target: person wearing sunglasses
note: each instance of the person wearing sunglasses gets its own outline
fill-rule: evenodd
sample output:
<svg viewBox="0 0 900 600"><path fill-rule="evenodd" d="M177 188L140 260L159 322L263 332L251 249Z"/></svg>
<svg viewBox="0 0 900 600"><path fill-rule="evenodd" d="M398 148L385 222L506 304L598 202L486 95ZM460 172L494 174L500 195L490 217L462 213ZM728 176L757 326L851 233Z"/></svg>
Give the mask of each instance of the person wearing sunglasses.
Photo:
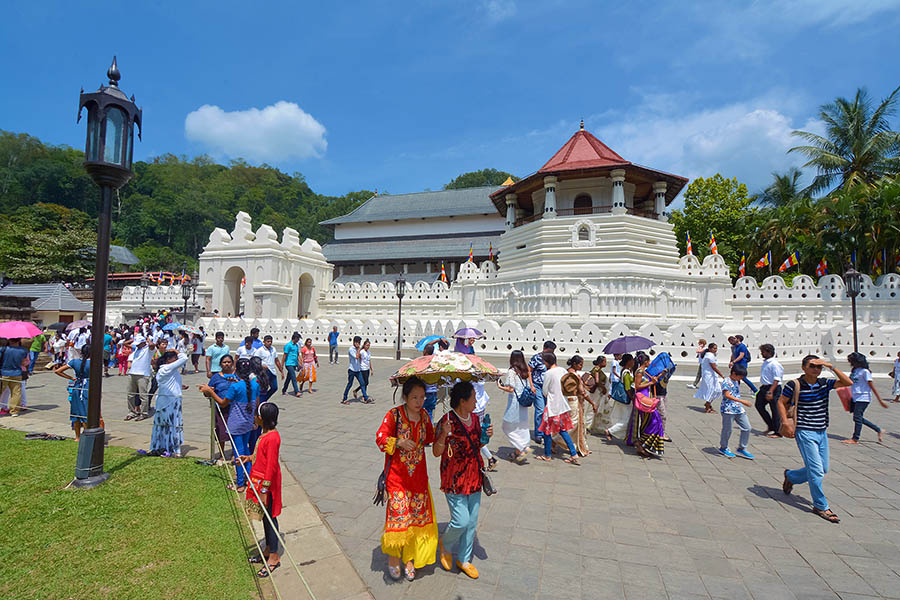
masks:
<svg viewBox="0 0 900 600"><path fill-rule="evenodd" d="M827 430L829 423L828 401L831 390L852 385L851 379L837 368L814 355L808 355L802 359L802 377L785 383L778 406L779 420L781 424L781 433L787 437L795 437L804 464L804 468L784 471L783 490L785 494L790 494L795 484L808 483L813 503L813 513L832 523L837 523L841 520L829 507L823 488L823 479L829 468L829 452ZM799 388L796 415L796 426L788 417L788 407L793 404L797 384ZM823 368L831 369L837 379L821 377Z"/></svg>

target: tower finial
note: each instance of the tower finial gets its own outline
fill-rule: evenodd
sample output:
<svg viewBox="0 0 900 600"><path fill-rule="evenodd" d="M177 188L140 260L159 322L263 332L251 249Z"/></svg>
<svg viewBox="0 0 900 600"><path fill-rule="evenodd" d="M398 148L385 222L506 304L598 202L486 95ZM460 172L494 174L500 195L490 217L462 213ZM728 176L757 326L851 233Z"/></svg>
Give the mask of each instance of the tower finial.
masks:
<svg viewBox="0 0 900 600"><path fill-rule="evenodd" d="M109 79L109 85L112 87L117 87L117 84L121 77L119 70L118 71L116 56L114 56L111 66L108 70L107 75Z"/></svg>
<svg viewBox="0 0 900 600"><path fill-rule="evenodd" d="M581 119L580 128L580 130L584 131L584 123L583 119Z"/></svg>

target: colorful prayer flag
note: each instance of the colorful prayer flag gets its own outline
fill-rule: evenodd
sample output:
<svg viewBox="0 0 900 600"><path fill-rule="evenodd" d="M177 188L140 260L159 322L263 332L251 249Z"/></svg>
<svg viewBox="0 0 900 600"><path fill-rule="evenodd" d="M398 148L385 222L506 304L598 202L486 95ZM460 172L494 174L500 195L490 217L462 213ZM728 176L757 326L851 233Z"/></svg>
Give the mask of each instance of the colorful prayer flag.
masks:
<svg viewBox="0 0 900 600"><path fill-rule="evenodd" d="M746 256L744 252L742 252L742 255L741 260L739 266L739 275L740 277L744 277L746 273Z"/></svg>
<svg viewBox="0 0 900 600"><path fill-rule="evenodd" d="M689 232L688 230L686 237L686 253L687 255L691 255L693 254L692 249L692 244L691 237Z"/></svg>
<svg viewBox="0 0 900 600"><path fill-rule="evenodd" d="M887 261L886 258L886 249L883 248L880 254L876 255L873 260L873 274L878 275L882 274L884 270L884 267Z"/></svg>
<svg viewBox="0 0 900 600"><path fill-rule="evenodd" d="M245 277L242 277L241 282L241 286L243 289L244 285L245 287L246 281Z"/></svg>
<svg viewBox="0 0 900 600"><path fill-rule="evenodd" d="M492 244L493 243L489 242L489 261L493 262L494 258L493 255Z"/></svg>
<svg viewBox="0 0 900 600"><path fill-rule="evenodd" d="M792 252L788 257L779 267L779 273L786 271L789 267L799 265L799 252Z"/></svg>
<svg viewBox="0 0 900 600"><path fill-rule="evenodd" d="M767 266L771 264L771 251L767 251L765 255L757 261L755 265L757 268L761 268Z"/></svg>
<svg viewBox="0 0 900 600"><path fill-rule="evenodd" d="M473 243L470 243L470 249L468 257L467 262L473 262Z"/></svg>
<svg viewBox="0 0 900 600"><path fill-rule="evenodd" d="M828 274L828 265L827 261L825 257L823 257L818 264L816 268L816 273L817 277L821 277Z"/></svg>
<svg viewBox="0 0 900 600"><path fill-rule="evenodd" d="M711 230L710 235L710 240L709 244L710 252L713 254L718 254L717 250L717 246L715 238L713 233Z"/></svg>
<svg viewBox="0 0 900 600"><path fill-rule="evenodd" d="M185 270L183 269L180 280L182 285L185 283L186 273L185 275Z"/></svg>
<svg viewBox="0 0 900 600"><path fill-rule="evenodd" d="M441 271L440 280L445 283L447 283L447 278L445 269L443 261L442 260L441 267Z"/></svg>

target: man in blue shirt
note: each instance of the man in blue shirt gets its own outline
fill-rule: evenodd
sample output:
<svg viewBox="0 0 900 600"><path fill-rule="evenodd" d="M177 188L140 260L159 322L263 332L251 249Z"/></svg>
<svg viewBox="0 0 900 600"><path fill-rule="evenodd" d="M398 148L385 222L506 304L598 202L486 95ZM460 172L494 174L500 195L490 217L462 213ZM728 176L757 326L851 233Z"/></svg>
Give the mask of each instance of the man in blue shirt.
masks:
<svg viewBox="0 0 900 600"><path fill-rule="evenodd" d="M743 342L743 336L738 335L734 336L730 336L728 340L732 347L732 357L728 368L736 366L742 367L746 370L751 359L749 351L747 347ZM750 388L753 394L758 393L758 388L745 376L742 381Z"/></svg>
<svg viewBox="0 0 900 600"><path fill-rule="evenodd" d="M537 431L541 425L545 404L545 400L542 391L546 370L546 366L542 359L544 351L554 352L556 348L556 344L549 340L544 342L542 351L535 354L530 360L529 365L532 369L531 376L534 385L536 396L534 403L534 424L533 439L537 441L542 439L542 435Z"/></svg>
<svg viewBox="0 0 900 600"><path fill-rule="evenodd" d="M263 342L259 340L260 329L253 327L250 332L250 337L253 338L251 349L255 350L263 346Z"/></svg>
<svg viewBox="0 0 900 600"><path fill-rule="evenodd" d="M103 338L103 359L104 377L109 377L109 369L111 357L115 355L116 347L114 343L113 338L110 332L110 327L106 327L106 331Z"/></svg>
<svg viewBox="0 0 900 600"><path fill-rule="evenodd" d="M287 389L289 382L293 388L293 396L300 397L296 376L297 370L299 364L298 360L300 348L298 343L301 337L298 332L294 332L291 337L291 341L285 344L283 351L283 358L282 360L287 372L282 390L282 395L286 394Z"/></svg>
<svg viewBox="0 0 900 600"><path fill-rule="evenodd" d="M367 395L367 390L360 365L362 337L356 335L353 339L353 345L348 351L349 364L348 375L348 382L343 394L342 404L349 404L347 396L355 381L359 383L359 388L363 395L363 403L369 404L373 402Z"/></svg>
<svg viewBox="0 0 900 600"><path fill-rule="evenodd" d="M338 344L339 332L337 326L333 326L332 331L328 334L329 352L329 360L330 364L338 364Z"/></svg>
<svg viewBox="0 0 900 600"><path fill-rule="evenodd" d="M213 374L221 372L220 360L224 356L230 354L230 347L224 344L224 340L225 336L224 332L220 331L215 333L215 343L206 350L206 365L207 377L211 378Z"/></svg>
<svg viewBox="0 0 900 600"><path fill-rule="evenodd" d="M21 345L20 338L10 338L6 347L0 349L0 375L3 379L0 383L0 396L8 388L10 392L8 413L14 417L19 416L20 410L23 372L27 371L29 359L28 352Z"/></svg>

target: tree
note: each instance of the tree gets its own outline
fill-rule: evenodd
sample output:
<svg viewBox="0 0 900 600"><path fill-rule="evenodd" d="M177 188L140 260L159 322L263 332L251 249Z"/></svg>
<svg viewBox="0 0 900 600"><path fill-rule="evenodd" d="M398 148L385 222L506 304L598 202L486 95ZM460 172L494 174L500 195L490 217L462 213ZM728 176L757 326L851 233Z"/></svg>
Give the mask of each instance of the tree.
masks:
<svg viewBox="0 0 900 600"><path fill-rule="evenodd" d="M670 219L673 224L679 247L683 255L686 251L686 233L691 232L694 255L701 257L709 253L708 244L711 233L715 235L718 251L729 265L733 273L737 272L742 251L750 252L746 242L748 230L756 215L756 210L752 205L755 198L748 195L748 188L735 178L727 179L720 174L707 178L697 178L688 185L684 194L685 208L673 212Z"/></svg>
<svg viewBox="0 0 900 600"><path fill-rule="evenodd" d="M463 173L448 183L444 187L445 190L454 189L459 189L484 186L498 186L511 177L515 182L520 179L507 172L498 170L491 168L487 168L477 171Z"/></svg>
<svg viewBox="0 0 900 600"><path fill-rule="evenodd" d="M790 203L802 195L799 182L802 176L802 172L794 166L784 173L772 172L773 181L762 193L758 198L759 204L775 207L784 206Z"/></svg>
<svg viewBox="0 0 900 600"><path fill-rule="evenodd" d="M818 173L806 191L810 194L832 190L837 182L837 188L861 183L870 185L883 176L897 174L900 170L900 134L891 130L888 118L894 113L900 90L899 86L874 109L865 88L859 88L852 101L839 97L834 102L820 106L819 118L826 124L826 137L803 131L795 131L791 134L804 139L809 144L792 148L787 152L798 152L810 159L803 167L815 167Z"/></svg>

